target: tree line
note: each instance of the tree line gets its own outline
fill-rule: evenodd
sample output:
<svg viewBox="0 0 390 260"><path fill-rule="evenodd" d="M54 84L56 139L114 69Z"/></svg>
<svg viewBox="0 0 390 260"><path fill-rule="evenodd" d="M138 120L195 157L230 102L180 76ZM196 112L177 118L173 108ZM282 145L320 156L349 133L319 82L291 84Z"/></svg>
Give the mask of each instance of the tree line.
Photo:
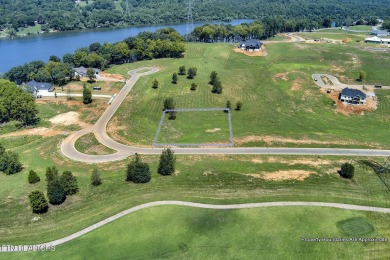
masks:
<svg viewBox="0 0 390 260"><path fill-rule="evenodd" d="M87 28L110 27L116 27L130 25L186 22L187 18L187 11L185 7L185 2L181 1L162 0L158 1L150 0L129 0L129 9L127 13L127 1L101 0L90 1L86 0L77 2L66 0L32 0L28 1L16 0L0 0L0 29L8 29L11 34L21 28L41 24L44 31L53 30L58 30L62 31ZM272 1L266 0L249 0L245 2L232 0L195 0L193 14L195 21L220 20L228 21L235 19L251 18L253 19L264 18L268 16L278 16L290 19L305 19L319 23L326 17L341 23L348 17L355 21L362 19L366 20L372 17L387 17L390 12L390 6L388 0L376 0L370 1L360 0L348 1L330 0L316 1L304 0L296 1L276 0Z"/></svg>
<svg viewBox="0 0 390 260"><path fill-rule="evenodd" d="M143 32L134 37L129 37L122 41L115 43L107 43L101 44L97 42L91 44L87 47L77 49L73 54L69 53L64 55L62 59L56 56L52 55L47 63L40 61L35 61L19 66L14 67L4 74L5 78L20 84L34 79L39 82L50 82L58 85L62 85L68 80L73 80L74 74L73 67L78 67L83 66L89 68L98 68L103 70L107 68L112 64L122 64L146 59L163 58L178 58L182 57L185 50L184 41L183 37L172 28L164 28L153 33L149 32Z"/></svg>

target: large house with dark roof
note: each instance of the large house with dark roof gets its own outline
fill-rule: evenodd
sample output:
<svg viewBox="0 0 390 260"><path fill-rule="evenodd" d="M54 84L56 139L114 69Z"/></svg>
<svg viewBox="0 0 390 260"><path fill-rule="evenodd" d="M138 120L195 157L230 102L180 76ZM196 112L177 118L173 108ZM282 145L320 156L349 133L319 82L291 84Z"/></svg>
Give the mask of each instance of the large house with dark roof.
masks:
<svg viewBox="0 0 390 260"><path fill-rule="evenodd" d="M261 50L261 45L262 47L263 43L256 39L250 39L240 43L239 48L240 48L247 51L251 50L253 51L257 51Z"/></svg>
<svg viewBox="0 0 390 260"><path fill-rule="evenodd" d="M373 30L371 33L371 35L376 35L374 36L380 37L389 36L389 32L386 31L388 30Z"/></svg>
<svg viewBox="0 0 390 260"><path fill-rule="evenodd" d="M26 83L20 86L21 88L22 89L33 95L36 98L42 96L47 93L49 92L53 92L55 88L49 83L45 82L38 82L34 80L31 81Z"/></svg>
<svg viewBox="0 0 390 260"><path fill-rule="evenodd" d="M366 104L366 101L367 97L365 93L360 90L347 88L344 88L341 93L340 96L340 101L349 104L358 104L356 105L362 104Z"/></svg>

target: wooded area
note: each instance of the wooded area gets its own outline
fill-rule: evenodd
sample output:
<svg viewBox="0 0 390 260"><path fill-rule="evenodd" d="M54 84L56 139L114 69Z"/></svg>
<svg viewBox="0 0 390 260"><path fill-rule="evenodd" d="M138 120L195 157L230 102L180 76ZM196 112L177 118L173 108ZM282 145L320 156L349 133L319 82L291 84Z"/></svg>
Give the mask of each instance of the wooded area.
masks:
<svg viewBox="0 0 390 260"><path fill-rule="evenodd" d="M0 0L0 29L7 29L11 35L21 28L41 24L43 32L50 29L62 31L87 28L112 27L131 25L183 22L187 20L186 0L162 0L158 1L150 0L129 0L129 8L124 0L115 1L111 0L81 1L59 0L32 0L28 1L16 0ZM230 0L194 0L194 21L221 20L228 21L232 19L247 18L255 19L275 16L279 16L286 19L305 19L310 22L321 24L326 17L339 24L346 23L348 19L355 21L362 19L368 20L373 17L387 18L390 13L390 0L375 0L371 1L359 0L326 0L320 1L300 0L296 1L276 0L250 0L246 2Z"/></svg>

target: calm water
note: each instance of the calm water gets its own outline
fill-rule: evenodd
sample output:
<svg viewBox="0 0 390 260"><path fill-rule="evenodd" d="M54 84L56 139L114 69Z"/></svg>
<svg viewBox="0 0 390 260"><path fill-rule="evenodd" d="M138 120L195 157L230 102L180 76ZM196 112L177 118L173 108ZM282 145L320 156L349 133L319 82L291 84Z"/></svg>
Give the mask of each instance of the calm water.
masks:
<svg viewBox="0 0 390 260"><path fill-rule="evenodd" d="M112 43L120 41L131 36L135 36L139 33L145 31L149 31L153 32L162 28L171 27L183 35L186 33L186 24L167 24L163 25L140 26L118 29L102 29L77 31L54 33L10 39L0 39L0 72L7 72L10 68L35 60L40 60L47 61L51 54L61 57L67 53L72 53L78 48L85 47L94 42L98 42L102 43L107 42ZM244 19L242 20L232 20L229 24L235 25L254 21L250 19ZM201 22L195 23L195 27L208 23L219 24L223 22L214 20L213 22Z"/></svg>

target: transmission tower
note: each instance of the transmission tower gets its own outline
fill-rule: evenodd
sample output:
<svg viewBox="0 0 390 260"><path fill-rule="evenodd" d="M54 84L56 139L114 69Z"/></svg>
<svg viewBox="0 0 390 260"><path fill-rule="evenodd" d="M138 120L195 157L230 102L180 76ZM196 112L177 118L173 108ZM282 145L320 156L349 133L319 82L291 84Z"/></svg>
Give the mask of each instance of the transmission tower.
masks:
<svg viewBox="0 0 390 260"><path fill-rule="evenodd" d="M128 18L130 15L129 0L126 0L126 8L125 13Z"/></svg>
<svg viewBox="0 0 390 260"><path fill-rule="evenodd" d="M187 41L191 41L193 37L194 26L193 13L193 4L192 0L189 0L187 3L187 22L186 35L186 39Z"/></svg>

